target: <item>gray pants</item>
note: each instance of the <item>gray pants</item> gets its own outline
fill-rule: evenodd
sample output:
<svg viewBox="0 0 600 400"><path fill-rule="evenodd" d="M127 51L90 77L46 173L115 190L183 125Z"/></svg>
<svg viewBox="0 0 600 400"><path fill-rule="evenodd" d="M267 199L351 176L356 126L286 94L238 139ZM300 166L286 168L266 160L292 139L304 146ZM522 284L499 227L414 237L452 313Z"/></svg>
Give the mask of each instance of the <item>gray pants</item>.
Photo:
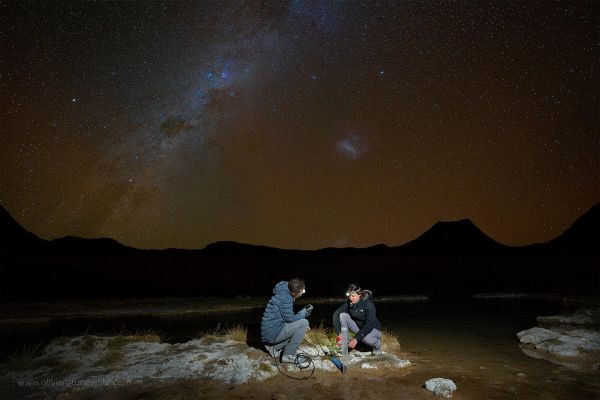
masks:
<svg viewBox="0 0 600 400"><path fill-rule="evenodd" d="M309 327L309 323L307 319L302 319L285 324L275 339L273 346L276 352L284 348L283 355L287 355L294 356Z"/></svg>
<svg viewBox="0 0 600 400"><path fill-rule="evenodd" d="M371 332L364 337L362 341L376 350L381 350L381 331L375 328ZM342 327L346 327L354 333L356 333L360 330L355 321L351 317L348 313L340 313L340 322Z"/></svg>

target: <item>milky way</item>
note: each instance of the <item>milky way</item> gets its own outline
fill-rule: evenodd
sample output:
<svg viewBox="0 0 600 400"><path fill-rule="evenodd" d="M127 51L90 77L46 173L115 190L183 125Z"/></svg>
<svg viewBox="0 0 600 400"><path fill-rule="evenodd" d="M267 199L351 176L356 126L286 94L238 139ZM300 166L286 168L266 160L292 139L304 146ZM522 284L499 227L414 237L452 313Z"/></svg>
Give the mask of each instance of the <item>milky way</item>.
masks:
<svg viewBox="0 0 600 400"><path fill-rule="evenodd" d="M198 248L221 239L289 248L340 246L399 245L416 237L438 220L470 219L493 238L507 244L525 244L553 239L600 198L598 123L598 54L596 20L600 10L596 2L557 3L541 2L510 3L397 2L384 5L350 2L101 2L45 3L3 2L2 7L2 55L0 87L4 126L0 151L2 166L0 203L28 229L46 239L67 235L112 237L128 245L146 248L182 247Z"/></svg>

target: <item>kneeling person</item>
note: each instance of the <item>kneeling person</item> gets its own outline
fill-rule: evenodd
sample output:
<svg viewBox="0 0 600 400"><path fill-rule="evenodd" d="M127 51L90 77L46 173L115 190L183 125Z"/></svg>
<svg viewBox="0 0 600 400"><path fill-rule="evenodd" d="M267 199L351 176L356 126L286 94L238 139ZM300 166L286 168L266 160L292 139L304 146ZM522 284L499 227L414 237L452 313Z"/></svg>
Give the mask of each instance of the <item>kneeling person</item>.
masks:
<svg viewBox="0 0 600 400"><path fill-rule="evenodd" d="M334 313L333 318L333 322L334 328L339 337L341 331L341 327L346 327L351 331L355 333L355 337L348 343L348 347L354 349L357 344L361 341L372 347L373 354L381 354L381 332L382 326L376 315L376 310L372 298L372 292L368 290L363 290L356 284L350 284L346 294L348 298Z"/></svg>
<svg viewBox="0 0 600 400"><path fill-rule="evenodd" d="M293 309L293 302L305 292L305 282L297 277L288 282L284 281L279 282L273 289L273 295L266 306L261 323L261 339L270 355L274 357L278 357L283 349L283 354L281 357L281 362L294 362L296 352L306 333L309 328L309 321L306 319L312 310L312 306L308 306L300 310L298 313L294 314Z"/></svg>

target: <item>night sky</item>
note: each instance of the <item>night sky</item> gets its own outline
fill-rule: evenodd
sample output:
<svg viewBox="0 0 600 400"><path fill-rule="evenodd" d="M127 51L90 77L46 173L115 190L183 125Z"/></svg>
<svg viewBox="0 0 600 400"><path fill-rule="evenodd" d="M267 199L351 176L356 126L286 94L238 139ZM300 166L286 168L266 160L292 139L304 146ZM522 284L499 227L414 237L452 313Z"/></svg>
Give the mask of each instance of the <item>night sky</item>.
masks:
<svg viewBox="0 0 600 400"><path fill-rule="evenodd" d="M286 248L312 249L330 246L400 245L417 237L437 221L469 218L493 239L512 246L547 241L562 233L573 221L600 200L599 91L600 2L400 1L395 3L294 1L290 3L243 1L38 3L1 1L1 81L0 202L23 226L46 240L64 236L111 237L127 245L144 248L200 248L214 241L227 240Z"/></svg>

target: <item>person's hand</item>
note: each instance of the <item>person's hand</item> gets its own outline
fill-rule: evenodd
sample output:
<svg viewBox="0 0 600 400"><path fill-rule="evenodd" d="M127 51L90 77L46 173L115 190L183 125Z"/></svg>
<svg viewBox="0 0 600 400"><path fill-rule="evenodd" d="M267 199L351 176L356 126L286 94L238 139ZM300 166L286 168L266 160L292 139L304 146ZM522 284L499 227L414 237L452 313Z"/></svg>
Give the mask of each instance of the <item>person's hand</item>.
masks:
<svg viewBox="0 0 600 400"><path fill-rule="evenodd" d="M357 341L354 337L348 344L348 347L352 349L354 349L358 342Z"/></svg>

